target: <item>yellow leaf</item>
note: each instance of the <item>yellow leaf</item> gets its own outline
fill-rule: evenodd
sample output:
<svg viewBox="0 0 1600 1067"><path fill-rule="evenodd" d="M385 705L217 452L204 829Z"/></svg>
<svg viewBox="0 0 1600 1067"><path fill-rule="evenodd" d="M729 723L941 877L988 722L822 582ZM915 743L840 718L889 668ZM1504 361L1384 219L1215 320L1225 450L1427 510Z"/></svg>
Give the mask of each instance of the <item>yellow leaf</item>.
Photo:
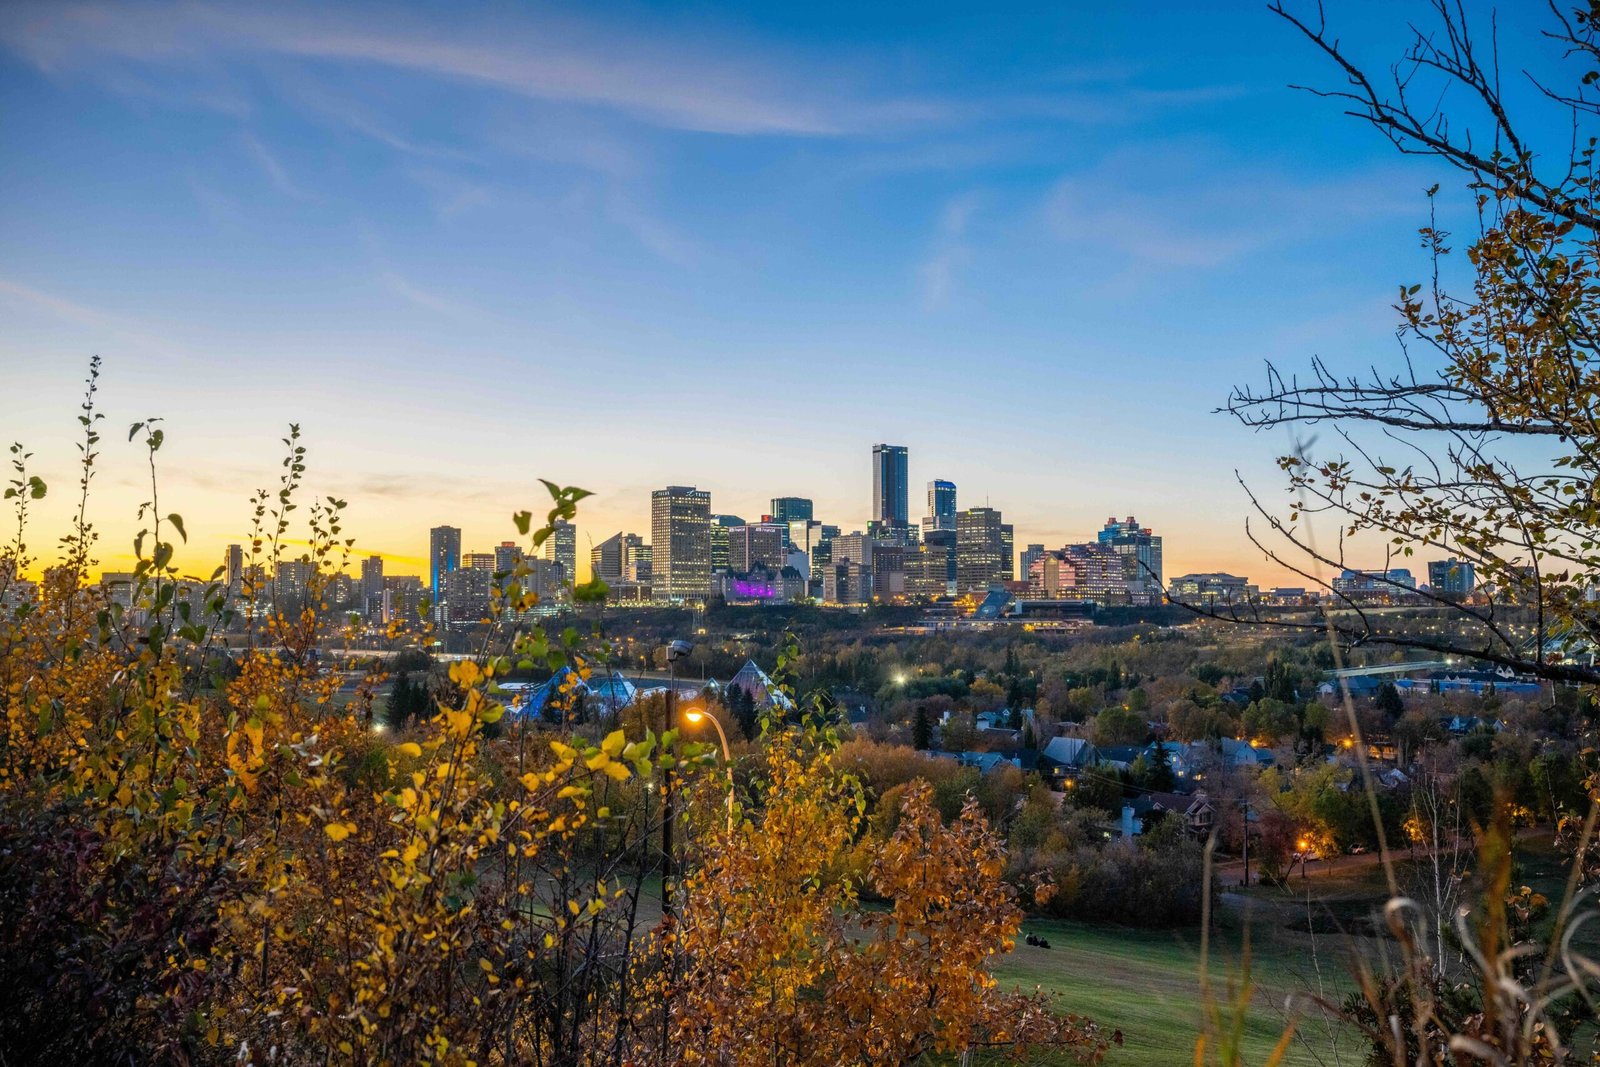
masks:
<svg viewBox="0 0 1600 1067"><path fill-rule="evenodd" d="M618 762L609 762L603 766L604 772L616 780L621 781L628 779L631 775L631 773L625 764Z"/></svg>
<svg viewBox="0 0 1600 1067"><path fill-rule="evenodd" d="M626 740L623 731L619 729L611 733L602 741L601 749L608 757L615 757L621 753L626 744Z"/></svg>
<svg viewBox="0 0 1600 1067"><path fill-rule="evenodd" d="M406 742L397 746L396 750L401 754L414 758L419 758L422 754L422 749L416 742Z"/></svg>
<svg viewBox="0 0 1600 1067"><path fill-rule="evenodd" d="M350 836L351 830L348 825L337 823L327 823L324 828L325 832L329 838L336 842L342 841Z"/></svg>

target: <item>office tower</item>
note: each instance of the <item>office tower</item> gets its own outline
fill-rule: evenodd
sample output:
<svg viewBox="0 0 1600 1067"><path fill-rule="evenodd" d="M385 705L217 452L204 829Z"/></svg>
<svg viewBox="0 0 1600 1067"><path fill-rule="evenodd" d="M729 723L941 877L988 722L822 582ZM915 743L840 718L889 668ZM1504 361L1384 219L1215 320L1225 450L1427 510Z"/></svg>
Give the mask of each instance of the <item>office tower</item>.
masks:
<svg viewBox="0 0 1600 1067"><path fill-rule="evenodd" d="M1044 544L1030 544L1020 555L1018 562L1019 580L1027 581L1034 561L1044 555L1045 549Z"/></svg>
<svg viewBox="0 0 1600 1067"><path fill-rule="evenodd" d="M908 518L907 448L903 446L879 444L873 446L873 496L871 518L888 526L906 526Z"/></svg>
<svg viewBox="0 0 1600 1067"><path fill-rule="evenodd" d="M373 554L362 562L361 571L359 606L364 617L369 620L382 618L382 600L384 589L384 569L382 557Z"/></svg>
<svg viewBox="0 0 1600 1067"><path fill-rule="evenodd" d="M238 544L229 544L225 551L222 579L228 596L238 596L241 590L244 573L244 559L242 546Z"/></svg>
<svg viewBox="0 0 1600 1067"><path fill-rule="evenodd" d="M1405 568L1369 569L1346 569L1330 583L1334 592L1345 596L1377 598L1408 595L1416 589L1416 579L1410 570Z"/></svg>
<svg viewBox="0 0 1600 1067"><path fill-rule="evenodd" d="M792 520L787 525L786 536L788 545L795 550L806 554L809 560L813 550L821 537L822 524L814 520Z"/></svg>
<svg viewBox="0 0 1600 1067"><path fill-rule="evenodd" d="M384 623L416 624L420 622L420 607L425 594L425 589L421 578L414 576L385 576L382 606L376 617Z"/></svg>
<svg viewBox="0 0 1600 1067"><path fill-rule="evenodd" d="M574 525L563 520L558 520L549 537L543 544L543 558L558 564L562 567L565 581L570 584L575 580L577 572L577 532Z"/></svg>
<svg viewBox="0 0 1600 1067"><path fill-rule="evenodd" d="M1455 598L1465 598L1473 592L1475 587L1475 569L1473 563L1452 558L1445 560L1428 562L1429 587L1434 595Z"/></svg>
<svg viewBox="0 0 1600 1067"><path fill-rule="evenodd" d="M495 547L493 569L496 574L509 576L514 573L519 563L523 562L524 556L523 549L515 542L506 541Z"/></svg>
<svg viewBox="0 0 1600 1067"><path fill-rule="evenodd" d="M652 493L652 576L654 595L659 600L700 600L710 595L712 571L710 493L690 487L671 486Z"/></svg>
<svg viewBox="0 0 1600 1067"><path fill-rule="evenodd" d="M831 550L830 561L834 563L852 562L865 567L872 567L875 543L869 535L858 531L850 534L835 535L831 540Z"/></svg>
<svg viewBox="0 0 1600 1067"><path fill-rule="evenodd" d="M453 624L473 624L488 619L493 579L493 554L489 553L489 566L460 567L446 576L446 594L447 620Z"/></svg>
<svg viewBox="0 0 1600 1067"><path fill-rule="evenodd" d="M1162 538L1152 533L1151 529L1139 525L1134 517L1130 516L1124 522L1111 517L1097 536L1098 543L1109 547L1123 557L1129 595L1134 604L1160 604L1164 588L1162 561Z"/></svg>
<svg viewBox="0 0 1600 1067"><path fill-rule="evenodd" d="M623 576L623 535L619 532L593 546L590 552L591 578L611 583L620 581Z"/></svg>
<svg viewBox="0 0 1600 1067"><path fill-rule="evenodd" d="M710 516L710 558L712 571L729 569L729 530L735 527L745 525L745 521L736 515L715 514Z"/></svg>
<svg viewBox="0 0 1600 1067"><path fill-rule="evenodd" d="M496 552L469 552L463 554L461 561L461 569L483 570L493 574L496 570Z"/></svg>
<svg viewBox="0 0 1600 1067"><path fill-rule="evenodd" d="M781 571L787 560L786 540L787 526L773 522L741 525L727 528L729 540L727 569L737 573L748 573L759 565Z"/></svg>
<svg viewBox="0 0 1600 1067"><path fill-rule="evenodd" d="M771 521L785 524L797 521L809 521L814 518L813 501L807 498L793 497L778 497L771 500Z"/></svg>
<svg viewBox="0 0 1600 1067"><path fill-rule="evenodd" d="M927 484L927 510L922 522L924 532L931 530L945 530L954 531L956 527L957 501L957 493L955 483L945 480L934 480Z"/></svg>
<svg viewBox="0 0 1600 1067"><path fill-rule="evenodd" d="M909 549L897 544L874 544L872 551L873 594L880 601L899 600L906 594L906 559Z"/></svg>
<svg viewBox="0 0 1600 1067"><path fill-rule="evenodd" d="M446 593L445 578L459 567L461 550L461 532L459 528L441 525L430 530L430 556L429 589L436 608L442 604ZM436 612L438 618L442 620L443 615Z"/></svg>
<svg viewBox="0 0 1600 1067"><path fill-rule="evenodd" d="M1010 527L1001 521L1002 515L997 509L978 507L959 512L957 516L957 587L960 592L981 591L1010 579L1012 567L1010 551Z"/></svg>
<svg viewBox="0 0 1600 1067"><path fill-rule="evenodd" d="M634 582L650 582L652 575L652 547L637 534L624 534L622 540L623 562L623 576L626 580Z"/></svg>
<svg viewBox="0 0 1600 1067"><path fill-rule="evenodd" d="M274 574L274 593L279 611L306 606L317 571L317 565L309 560L282 560L277 563Z"/></svg>

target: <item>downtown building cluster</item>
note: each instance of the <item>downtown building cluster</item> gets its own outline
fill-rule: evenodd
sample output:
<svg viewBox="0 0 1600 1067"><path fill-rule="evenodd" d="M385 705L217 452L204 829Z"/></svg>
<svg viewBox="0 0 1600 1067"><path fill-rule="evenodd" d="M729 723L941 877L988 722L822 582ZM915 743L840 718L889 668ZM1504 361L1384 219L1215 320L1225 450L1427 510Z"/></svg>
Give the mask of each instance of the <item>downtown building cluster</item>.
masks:
<svg viewBox="0 0 1600 1067"><path fill-rule="evenodd" d="M1161 601L1161 538L1132 520L1110 522L1093 542L1050 550L1035 544L1022 554L1020 574L1013 527L996 507L960 507L956 483L939 477L926 482L919 515L914 511L907 447L881 443L872 447L870 518L863 529L849 531L818 518L812 498L773 496L768 511L753 519L716 511L710 491L676 484L651 492L649 536L619 530L589 547L591 577L606 583L613 603L692 604L715 600L749 603L816 602L848 608L876 603L975 602L1000 591L1014 597L1110 604L1155 604ZM428 586L439 622L480 618L492 574L515 561L491 559L488 553L462 553L459 529L442 525L431 532ZM558 605L575 579L576 531L564 525L548 543L533 580L542 599Z"/></svg>

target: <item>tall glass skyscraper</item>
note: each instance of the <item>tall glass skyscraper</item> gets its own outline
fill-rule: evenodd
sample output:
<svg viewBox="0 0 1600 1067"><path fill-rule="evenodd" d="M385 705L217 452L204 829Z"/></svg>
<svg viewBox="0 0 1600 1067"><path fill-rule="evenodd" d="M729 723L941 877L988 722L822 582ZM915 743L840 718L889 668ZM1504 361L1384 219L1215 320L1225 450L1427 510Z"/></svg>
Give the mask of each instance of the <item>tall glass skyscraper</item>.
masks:
<svg viewBox="0 0 1600 1067"><path fill-rule="evenodd" d="M908 521L908 463L906 446L878 444L873 446L873 502L872 519L883 524L904 527Z"/></svg>
<svg viewBox="0 0 1600 1067"><path fill-rule="evenodd" d="M927 511L923 525L925 532L929 530L956 530L957 492L955 483L945 480L939 479L927 483Z"/></svg>
<svg viewBox="0 0 1600 1067"><path fill-rule="evenodd" d="M1097 543L1110 548L1123 558L1130 595L1136 604L1159 604L1164 591L1162 537L1154 534L1150 528L1142 526L1130 515L1124 522L1111 517L1097 536Z"/></svg>
<svg viewBox="0 0 1600 1067"><path fill-rule="evenodd" d="M430 530L430 589L436 621L442 620L445 616L443 611L448 575L459 568L461 553L461 532L458 527L440 526Z"/></svg>
<svg viewBox="0 0 1600 1067"><path fill-rule="evenodd" d="M778 497L771 500L771 511L772 521L780 523L789 523L797 521L809 521L814 519L813 501L809 498L791 497Z"/></svg>

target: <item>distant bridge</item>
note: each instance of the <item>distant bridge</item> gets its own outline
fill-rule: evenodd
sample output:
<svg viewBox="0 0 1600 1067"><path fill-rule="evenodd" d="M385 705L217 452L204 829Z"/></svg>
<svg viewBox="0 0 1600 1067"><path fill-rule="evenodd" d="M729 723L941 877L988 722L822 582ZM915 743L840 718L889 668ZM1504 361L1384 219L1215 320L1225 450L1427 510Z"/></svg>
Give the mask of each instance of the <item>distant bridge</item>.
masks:
<svg viewBox="0 0 1600 1067"><path fill-rule="evenodd" d="M1326 672L1326 677L1332 679L1381 675L1397 675L1430 670L1446 670L1458 666L1454 661L1434 660L1436 661L1420 661L1370 666L1350 667Z"/></svg>

